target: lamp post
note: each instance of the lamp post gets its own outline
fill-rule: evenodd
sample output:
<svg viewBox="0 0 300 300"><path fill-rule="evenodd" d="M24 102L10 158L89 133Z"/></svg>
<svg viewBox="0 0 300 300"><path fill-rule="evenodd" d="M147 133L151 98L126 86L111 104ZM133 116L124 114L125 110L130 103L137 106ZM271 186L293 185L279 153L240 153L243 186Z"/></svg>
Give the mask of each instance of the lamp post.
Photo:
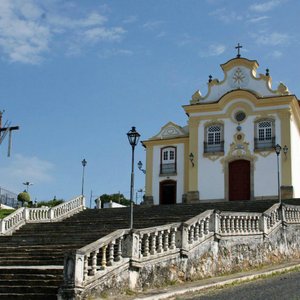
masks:
<svg viewBox="0 0 300 300"><path fill-rule="evenodd" d="M282 148L279 144L276 144L275 149L275 150L277 157L277 174L278 190L278 201L280 205L281 203L281 192L280 175L279 158L279 156L281 152L281 151L282 149L284 153L286 157L286 155L288 151L288 147L286 145Z"/></svg>
<svg viewBox="0 0 300 300"><path fill-rule="evenodd" d="M132 148L132 155L131 174L130 193L130 202L131 200L130 207L130 229L134 228L133 227L133 207L134 187L134 153L135 147L139 141L140 135L136 130L135 127L132 127L130 131L127 134L128 140Z"/></svg>
<svg viewBox="0 0 300 300"><path fill-rule="evenodd" d="M82 189L81 194L83 197L84 193L84 182L85 168L87 164L87 162L84 158L81 163L82 163L83 170L82 171Z"/></svg>
<svg viewBox="0 0 300 300"><path fill-rule="evenodd" d="M25 182L22 184L26 186L26 190L28 194L28 190L30 185L33 185L33 183L26 181L28 182Z"/></svg>

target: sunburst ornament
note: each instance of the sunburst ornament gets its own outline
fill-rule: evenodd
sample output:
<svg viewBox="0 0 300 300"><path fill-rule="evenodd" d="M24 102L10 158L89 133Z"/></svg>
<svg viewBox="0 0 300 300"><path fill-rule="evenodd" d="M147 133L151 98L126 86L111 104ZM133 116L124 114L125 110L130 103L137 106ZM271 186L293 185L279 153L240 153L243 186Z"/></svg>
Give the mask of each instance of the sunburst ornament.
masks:
<svg viewBox="0 0 300 300"><path fill-rule="evenodd" d="M237 68L234 73L232 77L231 84L232 82L232 87L237 88L245 87L247 85L248 81L248 77L245 73L241 68Z"/></svg>

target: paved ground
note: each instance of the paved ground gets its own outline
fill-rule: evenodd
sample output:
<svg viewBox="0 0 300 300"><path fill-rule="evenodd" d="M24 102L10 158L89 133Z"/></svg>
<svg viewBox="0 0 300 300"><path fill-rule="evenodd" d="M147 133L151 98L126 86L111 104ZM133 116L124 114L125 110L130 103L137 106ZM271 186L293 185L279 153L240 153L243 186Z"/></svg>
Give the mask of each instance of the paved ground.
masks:
<svg viewBox="0 0 300 300"><path fill-rule="evenodd" d="M216 277L190 283L168 287L163 289L148 291L141 294L122 296L123 300L129 300L133 299L138 300L154 300L167 299L171 300L190 299L196 300L201 299L221 299L227 300L236 299L238 300L243 299L259 300L255 297L249 298L239 298L235 296L233 297L229 295L224 298L195 298L190 293L199 293L203 291L214 290L220 287L230 286L238 286L237 283L242 282L246 282L266 276L274 275L279 273L283 273L283 277L279 277L279 281L273 283L282 287L274 291L272 299L289 300L293 300L300 299L300 295L298 298L283 298L285 297L275 298L282 290L297 288L297 281L300 289L299 279L300 281L300 259L294 261L288 262L278 265L268 266L258 270L254 270L246 272L233 274L228 276ZM285 280L291 275L287 275L287 272L293 271L298 270L299 272L293 272L298 276L287 285ZM108 299L120 299L120 295L119 297L105 298ZM250 290L255 288L250 285ZM262 298L265 300L269 300L269 298ZM222 288L222 293L225 291Z"/></svg>
<svg viewBox="0 0 300 300"><path fill-rule="evenodd" d="M207 291L201 291L197 293L187 295L177 296L175 300L227 300L231 299L246 300L293 300L300 299L300 271L292 271L292 272L274 276L245 283L237 284L239 285L226 286L222 288L218 288Z"/></svg>

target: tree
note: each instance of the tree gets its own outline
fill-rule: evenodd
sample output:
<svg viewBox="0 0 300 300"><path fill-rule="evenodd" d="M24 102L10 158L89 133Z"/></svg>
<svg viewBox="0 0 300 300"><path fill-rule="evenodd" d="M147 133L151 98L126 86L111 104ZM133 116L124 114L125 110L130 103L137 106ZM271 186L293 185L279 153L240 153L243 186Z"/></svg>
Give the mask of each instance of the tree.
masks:
<svg viewBox="0 0 300 300"><path fill-rule="evenodd" d="M102 194L100 197L100 199L103 207L103 203L106 203L111 201L114 202L119 203L123 205L128 206L130 205L130 200L126 199L124 195L120 193L116 193L112 194Z"/></svg>
<svg viewBox="0 0 300 300"><path fill-rule="evenodd" d="M17 198L18 202L19 200L22 204L23 207L25 203L29 204L30 202L30 196L26 190L24 190L24 191L18 194Z"/></svg>

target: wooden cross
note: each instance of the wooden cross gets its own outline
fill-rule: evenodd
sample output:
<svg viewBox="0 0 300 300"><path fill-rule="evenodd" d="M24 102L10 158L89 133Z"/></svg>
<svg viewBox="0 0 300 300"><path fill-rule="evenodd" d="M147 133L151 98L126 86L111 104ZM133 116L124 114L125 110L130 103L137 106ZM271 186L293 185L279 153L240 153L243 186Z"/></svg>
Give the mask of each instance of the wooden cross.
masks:
<svg viewBox="0 0 300 300"><path fill-rule="evenodd" d="M239 44L235 47L237 50L238 51L237 58L240 58L241 57L240 52L240 50L243 46L238 43Z"/></svg>
<svg viewBox="0 0 300 300"><path fill-rule="evenodd" d="M0 111L0 146L1 144L5 138L8 132L9 136L8 151L8 158L10 155L12 143L12 131L17 130L19 130L19 126L10 126L11 123L10 122L6 122L4 125L4 127L2 127L2 116L4 111Z"/></svg>

